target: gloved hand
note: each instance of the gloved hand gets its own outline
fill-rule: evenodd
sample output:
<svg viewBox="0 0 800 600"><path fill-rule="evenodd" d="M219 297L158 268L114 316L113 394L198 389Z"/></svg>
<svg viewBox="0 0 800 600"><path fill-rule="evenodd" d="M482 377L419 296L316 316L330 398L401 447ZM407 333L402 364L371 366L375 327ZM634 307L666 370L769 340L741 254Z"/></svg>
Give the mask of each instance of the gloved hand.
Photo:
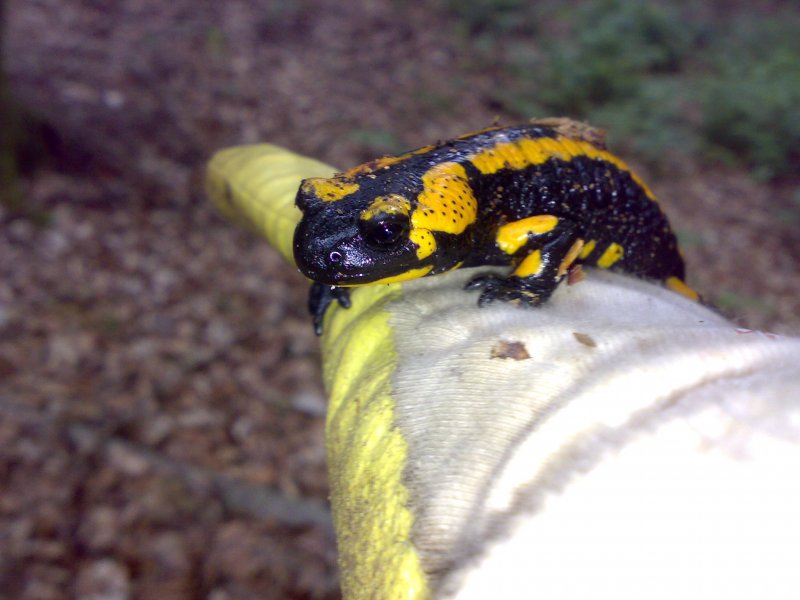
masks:
<svg viewBox="0 0 800 600"><path fill-rule="evenodd" d="M546 305L528 310L501 303L478 310L475 295L461 289L474 272L463 270L406 283L354 288L351 308L330 307L321 337L324 379L330 398L326 430L332 509L339 547L343 590L345 598L545 598L794 597L800 587L800 572L795 563L800 541L800 340L740 330L710 310L653 284L593 269L579 285L561 285ZM225 214L251 225L291 263L293 230L301 215L292 203L301 178L330 175L335 169L267 144L226 149L215 155L208 167L208 193Z"/></svg>

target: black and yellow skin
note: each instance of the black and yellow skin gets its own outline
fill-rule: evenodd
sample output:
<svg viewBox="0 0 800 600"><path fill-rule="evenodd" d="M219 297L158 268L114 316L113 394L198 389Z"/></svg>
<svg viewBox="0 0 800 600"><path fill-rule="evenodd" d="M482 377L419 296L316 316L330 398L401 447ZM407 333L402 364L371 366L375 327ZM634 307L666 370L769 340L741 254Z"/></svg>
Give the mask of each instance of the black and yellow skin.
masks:
<svg viewBox="0 0 800 600"><path fill-rule="evenodd" d="M318 334L326 307L336 298L343 306L349 306L347 287L401 281L438 274L460 267L508 264L513 268L508 276L488 274L473 278L466 289L480 289L479 306L498 300L534 306L546 301L571 267L579 263L618 270L645 278L664 281L670 288L694 299L698 296L683 283L684 267L674 234L649 188L618 158L606 150L600 131L567 119L544 119L509 128L494 127L394 157L383 157L327 179L305 179L295 200L304 215L294 235L295 260L302 273L314 281L310 303Z"/></svg>

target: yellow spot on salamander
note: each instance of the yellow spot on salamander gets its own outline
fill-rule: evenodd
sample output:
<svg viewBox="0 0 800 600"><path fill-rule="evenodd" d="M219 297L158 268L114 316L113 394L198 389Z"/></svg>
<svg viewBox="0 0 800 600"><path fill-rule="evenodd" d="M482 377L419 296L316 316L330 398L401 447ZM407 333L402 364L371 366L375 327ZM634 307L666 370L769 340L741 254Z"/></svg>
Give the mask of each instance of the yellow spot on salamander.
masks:
<svg viewBox="0 0 800 600"><path fill-rule="evenodd" d="M572 245L558 267L556 277L559 279L564 276L577 258L583 248L584 244L583 240L578 239Z"/></svg>
<svg viewBox="0 0 800 600"><path fill-rule="evenodd" d="M416 253L418 259L421 260L433 254L437 248L437 244L434 236L429 230L423 229L414 229L409 232L409 239L418 246Z"/></svg>
<svg viewBox="0 0 800 600"><path fill-rule="evenodd" d="M623 257L624 251L623 247L620 245L612 242L606 249L596 263L598 267L605 269L610 267Z"/></svg>
<svg viewBox="0 0 800 600"><path fill-rule="evenodd" d="M359 184L349 181L346 178L338 177L332 178L311 178L304 180L301 187L303 192L312 194L322 201L329 202L337 201L356 192L360 188Z"/></svg>
<svg viewBox="0 0 800 600"><path fill-rule="evenodd" d="M679 278L674 276L670 276L664 281L667 288L691 300L696 301L700 300L700 295Z"/></svg>
<svg viewBox="0 0 800 600"><path fill-rule="evenodd" d="M588 257L594 250L596 246L596 240L591 240L584 245L580 253L579 258L584 259Z"/></svg>
<svg viewBox="0 0 800 600"><path fill-rule="evenodd" d="M434 166L422 176L423 190L418 197L418 205L411 216L412 235L419 230L434 231L456 234L462 233L477 218L477 201L470 186L465 169L462 165L452 162L445 162Z"/></svg>
<svg viewBox="0 0 800 600"><path fill-rule="evenodd" d="M542 269L542 259L540 250L536 250L527 256L517 267L514 271L512 275L523 278L538 275Z"/></svg>
<svg viewBox="0 0 800 600"><path fill-rule="evenodd" d="M529 241L529 236L543 234L552 231L557 225L559 221L557 217L550 215L536 215L531 217L526 218L503 225L498 228L495 241L498 247L504 252L510 255L514 254Z"/></svg>
<svg viewBox="0 0 800 600"><path fill-rule="evenodd" d="M520 170L528 166L541 164L552 158L568 161L578 156L602 160L612 164L622 171L627 172L652 201L656 198L644 182L620 159L611 153L584 140L560 136L556 138L546 137L532 139L524 138L514 141L499 142L493 146L480 151L470 158L473 165L483 174L492 174L504 169Z"/></svg>
<svg viewBox="0 0 800 600"><path fill-rule="evenodd" d="M370 220L380 214L400 214L409 215L411 205L409 200L398 194L390 194L375 198L369 206L361 212L360 217L363 220Z"/></svg>
<svg viewBox="0 0 800 600"><path fill-rule="evenodd" d="M384 278L370 283L369 285L380 284L387 284L401 282L410 280L422 277L428 274L434 266L430 265L428 266L409 270L403 273L397 275Z"/></svg>

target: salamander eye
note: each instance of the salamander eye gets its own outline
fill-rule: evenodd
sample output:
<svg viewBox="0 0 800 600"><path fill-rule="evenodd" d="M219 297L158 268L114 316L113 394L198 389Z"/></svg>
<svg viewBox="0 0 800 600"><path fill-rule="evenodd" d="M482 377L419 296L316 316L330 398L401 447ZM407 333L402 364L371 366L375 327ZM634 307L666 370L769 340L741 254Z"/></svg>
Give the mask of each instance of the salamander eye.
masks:
<svg viewBox="0 0 800 600"><path fill-rule="evenodd" d="M405 240L409 229L409 221L407 215L397 214L382 214L371 219L359 221L360 230L366 242L371 245L380 248L390 248Z"/></svg>

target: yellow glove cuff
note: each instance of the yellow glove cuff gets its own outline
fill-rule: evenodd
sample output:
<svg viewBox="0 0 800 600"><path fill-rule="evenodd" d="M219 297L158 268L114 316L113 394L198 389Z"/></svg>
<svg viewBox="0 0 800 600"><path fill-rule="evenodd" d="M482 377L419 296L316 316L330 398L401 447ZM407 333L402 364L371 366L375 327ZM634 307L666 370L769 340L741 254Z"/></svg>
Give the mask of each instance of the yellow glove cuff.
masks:
<svg viewBox="0 0 800 600"><path fill-rule="evenodd" d="M427 584L416 550L409 541L413 517L408 508L408 492L401 479L407 458L407 444L394 423L394 402L390 381L398 361L385 304L402 293L399 284L354 289L351 309L343 310L333 305L326 316L322 347L325 385L330 395L326 428L326 438L333 518L338 540L343 594L347 598L377 597L385 600L428 597ZM334 168L268 144L223 149L211 158L207 173L207 193L225 216L245 224L262 236L293 265L292 237L301 214L293 202L302 178L332 175Z"/></svg>

